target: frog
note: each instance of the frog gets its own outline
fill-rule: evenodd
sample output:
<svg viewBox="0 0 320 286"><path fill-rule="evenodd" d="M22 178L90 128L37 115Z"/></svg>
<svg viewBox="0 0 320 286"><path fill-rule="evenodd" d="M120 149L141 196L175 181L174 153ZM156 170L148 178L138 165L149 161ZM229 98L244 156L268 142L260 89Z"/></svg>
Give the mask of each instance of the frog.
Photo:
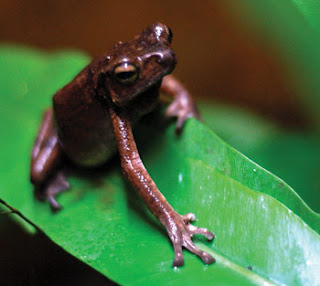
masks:
<svg viewBox="0 0 320 286"><path fill-rule="evenodd" d="M130 40L125 42L119 42L114 45L104 54L95 58L70 82L54 94L52 107L45 110L38 134L32 149L30 179L34 187L34 191L47 200L53 211L61 210L61 206L57 200L57 195L71 187L63 168L66 159L76 166L87 169L97 168L106 165L114 155L118 154L123 175L135 190L150 211L160 222L166 230L174 250L173 266L178 267L184 265L183 248L198 256L206 265L214 263L216 259L208 253L199 249L192 240L195 234L203 235L211 242L214 238L215 234L206 228L198 227L191 223L197 219L192 212L182 215L177 212L165 198L149 174L140 157L133 133L133 128L143 116L153 112L161 101L160 93L164 93L172 99L165 112L165 117L177 119L175 128L176 136L180 136L185 122L191 117L201 120L201 116L191 94L179 80L171 74L177 63L176 56L171 46L173 35L171 29L162 23L157 22L149 26Z"/></svg>

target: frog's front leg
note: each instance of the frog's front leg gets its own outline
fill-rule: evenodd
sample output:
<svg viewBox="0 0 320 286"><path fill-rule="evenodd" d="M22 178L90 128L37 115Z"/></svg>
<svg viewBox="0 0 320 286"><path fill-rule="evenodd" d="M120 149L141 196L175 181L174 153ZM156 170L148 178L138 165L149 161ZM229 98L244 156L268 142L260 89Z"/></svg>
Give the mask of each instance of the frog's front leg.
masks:
<svg viewBox="0 0 320 286"><path fill-rule="evenodd" d="M69 184L60 168L62 156L62 151L58 142L58 138L54 122L52 109L50 107L44 114L40 129L32 151L31 166L30 178L35 188L36 195L40 198L46 198L49 202L53 210L60 209L60 206L54 197L59 193L69 188Z"/></svg>
<svg viewBox="0 0 320 286"><path fill-rule="evenodd" d="M176 132L180 133L183 126L185 122L189 117L193 117L202 120L201 116L194 101L192 97L188 91L178 79L172 75L168 75L163 78L161 86L161 90L165 93L174 98L173 102L169 106L167 109L166 114L167 117L177 117Z"/></svg>
<svg viewBox="0 0 320 286"><path fill-rule="evenodd" d="M215 260L212 256L196 247L192 241L193 234L202 234L209 240L214 239L214 234L204 228L199 228L189 223L195 220L195 216L190 213L186 215L182 216L177 213L161 193L143 165L137 149L133 135L130 121L125 112L117 112L110 108L110 113L112 120L113 127L118 147L123 173L141 197L149 209L159 220L165 227L172 242L175 254L173 266L181 266L184 262L182 251L182 247L184 247L201 258L205 264L212 264Z"/></svg>

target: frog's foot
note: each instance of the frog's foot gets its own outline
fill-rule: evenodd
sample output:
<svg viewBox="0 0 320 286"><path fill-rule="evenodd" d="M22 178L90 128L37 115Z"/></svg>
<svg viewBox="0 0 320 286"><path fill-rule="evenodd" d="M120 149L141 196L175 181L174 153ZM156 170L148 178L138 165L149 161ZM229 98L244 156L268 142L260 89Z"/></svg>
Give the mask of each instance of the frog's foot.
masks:
<svg viewBox="0 0 320 286"><path fill-rule="evenodd" d="M61 209L61 205L57 202L56 197L58 194L68 189L69 189L70 185L66 177L63 172L64 171L59 171L45 183L45 185L42 189L40 194L38 193L39 196L41 200L47 199L53 211L57 211Z"/></svg>
<svg viewBox="0 0 320 286"><path fill-rule="evenodd" d="M168 222L166 225L169 236L172 242L175 254L173 264L174 267L178 267L184 265L184 260L182 252L182 247L186 248L192 253L200 257L205 264L211 264L215 262L215 259L209 254L203 251L196 247L192 240L193 235L197 234L201 234L205 236L209 240L214 240L214 234L205 228L200 228L195 226L189 223L195 221L196 217L193 213L189 213L185 215L180 215L176 213L168 220Z"/></svg>
<svg viewBox="0 0 320 286"><path fill-rule="evenodd" d="M181 133L181 131L183 127L185 122L188 118L192 117L196 118L200 120L202 119L199 112L198 112L197 108L191 100L190 101L184 100L185 99L178 97L180 98L175 99L169 106L166 111L166 117L170 118L171 117L176 117L177 121L175 130L177 134Z"/></svg>

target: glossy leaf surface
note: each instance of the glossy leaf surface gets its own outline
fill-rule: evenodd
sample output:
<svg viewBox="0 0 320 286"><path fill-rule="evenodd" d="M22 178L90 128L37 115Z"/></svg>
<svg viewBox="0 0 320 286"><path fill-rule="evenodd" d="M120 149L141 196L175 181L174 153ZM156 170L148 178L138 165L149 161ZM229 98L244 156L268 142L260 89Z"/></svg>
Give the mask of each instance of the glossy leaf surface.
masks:
<svg viewBox="0 0 320 286"><path fill-rule="evenodd" d="M225 141L247 156L263 166L270 171L285 180L305 201L312 209L318 213L320 212L320 180L319 176L320 170L320 136L314 133L303 131L289 131L279 127L253 114L248 110L214 103L201 103L202 114L205 119L208 126Z"/></svg>

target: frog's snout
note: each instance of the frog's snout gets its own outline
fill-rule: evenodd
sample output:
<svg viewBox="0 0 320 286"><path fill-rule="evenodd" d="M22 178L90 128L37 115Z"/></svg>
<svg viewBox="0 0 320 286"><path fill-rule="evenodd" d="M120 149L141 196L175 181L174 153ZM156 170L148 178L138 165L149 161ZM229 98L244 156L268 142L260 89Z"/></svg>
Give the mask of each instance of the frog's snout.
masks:
<svg viewBox="0 0 320 286"><path fill-rule="evenodd" d="M158 57L158 63L165 67L172 67L172 68L176 65L177 61L175 54L171 49L166 50L162 51L157 55Z"/></svg>

